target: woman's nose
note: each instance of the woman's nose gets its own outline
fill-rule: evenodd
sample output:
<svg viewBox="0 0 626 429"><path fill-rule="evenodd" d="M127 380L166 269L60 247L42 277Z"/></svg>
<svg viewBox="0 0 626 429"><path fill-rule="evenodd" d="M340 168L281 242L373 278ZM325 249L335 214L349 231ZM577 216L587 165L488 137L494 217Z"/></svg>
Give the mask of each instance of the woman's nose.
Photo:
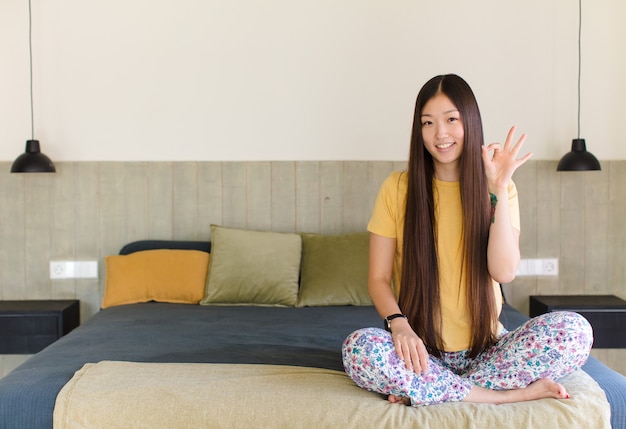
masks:
<svg viewBox="0 0 626 429"><path fill-rule="evenodd" d="M436 138L442 138L447 136L447 128L442 124L438 124L436 127Z"/></svg>

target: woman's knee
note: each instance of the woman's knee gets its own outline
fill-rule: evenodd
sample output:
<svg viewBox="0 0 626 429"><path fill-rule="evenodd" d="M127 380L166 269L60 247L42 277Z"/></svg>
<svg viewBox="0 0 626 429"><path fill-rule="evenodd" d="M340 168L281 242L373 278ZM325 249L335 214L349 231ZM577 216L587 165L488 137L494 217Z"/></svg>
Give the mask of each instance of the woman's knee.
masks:
<svg viewBox="0 0 626 429"><path fill-rule="evenodd" d="M360 386L369 390L380 391L375 386L381 384L384 379L384 366L387 361L386 355L394 348L390 334L385 330L377 328L362 328L351 333L344 341L342 347L342 359L344 368L349 377Z"/></svg>
<svg viewBox="0 0 626 429"><path fill-rule="evenodd" d="M589 351L593 343L593 330L588 320L581 315L577 313L569 311L557 311L544 314L535 318L547 325L554 334L557 341L576 342L579 349Z"/></svg>
<svg viewBox="0 0 626 429"><path fill-rule="evenodd" d="M563 312L566 314L564 316L566 320L570 327L570 331L577 337L580 344L584 347L590 350L593 344L593 329L591 325L588 320L581 315L577 313L573 312Z"/></svg>
<svg viewBox="0 0 626 429"><path fill-rule="evenodd" d="M390 333L380 328L370 327L359 329L351 333L344 341L344 347L351 344L360 345L371 342L376 343L384 343L392 341Z"/></svg>

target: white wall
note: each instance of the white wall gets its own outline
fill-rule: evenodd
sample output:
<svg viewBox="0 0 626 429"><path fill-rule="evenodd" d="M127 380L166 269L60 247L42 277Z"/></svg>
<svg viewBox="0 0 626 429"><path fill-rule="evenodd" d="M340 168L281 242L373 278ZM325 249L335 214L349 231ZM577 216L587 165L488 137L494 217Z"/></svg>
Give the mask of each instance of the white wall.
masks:
<svg viewBox="0 0 626 429"><path fill-rule="evenodd" d="M406 158L414 99L423 82L436 74L452 72L462 75L474 89L481 106L488 142L502 139L512 123L530 135L526 148L535 152L535 159L557 159L566 152L577 131L576 112L578 1L574 0L452 0L444 2L417 0L131 0L32 0L36 138L41 140L43 151L56 161L127 160L396 160ZM583 6L582 134L592 152L602 160L626 159L626 143L622 126L626 93L626 3L622 0L585 0ZM28 65L28 0L1 0L0 5L0 160L13 160L30 137Z"/></svg>

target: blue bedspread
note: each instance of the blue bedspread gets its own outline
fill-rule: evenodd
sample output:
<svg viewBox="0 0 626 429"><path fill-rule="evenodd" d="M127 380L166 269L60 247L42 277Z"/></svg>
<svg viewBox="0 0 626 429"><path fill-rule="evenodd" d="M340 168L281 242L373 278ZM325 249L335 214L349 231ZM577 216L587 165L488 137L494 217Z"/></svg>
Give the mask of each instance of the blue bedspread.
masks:
<svg viewBox="0 0 626 429"><path fill-rule="evenodd" d="M114 307L103 310L78 328L27 361L0 381L0 428L27 429L52 428L52 415L56 396L63 386L84 363L106 360L153 362L253 363L308 366L342 370L340 347L344 338L355 329L366 326L381 326L380 319L372 307L323 307L301 308L238 307L221 307L175 304L146 303ZM600 383L611 403L613 428L626 428L626 378L611 370L592 358L585 367L586 371ZM506 306L501 320L509 330L526 320L525 316Z"/></svg>

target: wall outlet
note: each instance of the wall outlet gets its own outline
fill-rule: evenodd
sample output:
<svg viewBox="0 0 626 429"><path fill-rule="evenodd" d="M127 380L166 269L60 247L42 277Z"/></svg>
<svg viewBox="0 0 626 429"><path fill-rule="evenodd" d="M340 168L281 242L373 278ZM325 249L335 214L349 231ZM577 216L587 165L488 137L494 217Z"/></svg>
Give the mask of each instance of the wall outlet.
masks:
<svg viewBox="0 0 626 429"><path fill-rule="evenodd" d="M50 279L83 278L98 278L98 265L97 261L50 261Z"/></svg>
<svg viewBox="0 0 626 429"><path fill-rule="evenodd" d="M516 276L558 276L559 269L558 268L558 258L549 258L545 259L522 259Z"/></svg>
<svg viewBox="0 0 626 429"><path fill-rule="evenodd" d="M63 261L51 261L50 264L50 278L53 279L58 279L67 278L66 275L67 277L66 271L67 273L66 263Z"/></svg>
<svg viewBox="0 0 626 429"><path fill-rule="evenodd" d="M559 273L558 260L557 258L552 258L550 259L543 259L542 262L542 270L541 274L544 275L554 276L558 276Z"/></svg>

